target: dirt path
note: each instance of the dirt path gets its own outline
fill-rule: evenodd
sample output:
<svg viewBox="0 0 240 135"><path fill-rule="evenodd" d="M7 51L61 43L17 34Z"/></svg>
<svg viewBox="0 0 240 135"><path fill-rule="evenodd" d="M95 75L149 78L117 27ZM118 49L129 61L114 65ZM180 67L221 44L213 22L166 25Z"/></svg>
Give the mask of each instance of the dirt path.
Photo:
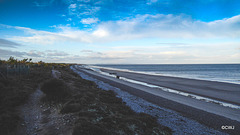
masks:
<svg viewBox="0 0 240 135"><path fill-rule="evenodd" d="M23 120L22 124L21 122L21 127L19 127L17 134L22 135L24 134L29 135L43 135L41 134L48 135L56 134L61 135L68 135L72 134L72 129L76 116L74 116L70 114L60 114L59 112L62 105L61 104L55 105L57 104L44 103L44 100L41 99L45 96L43 92L38 88L29 98L29 100L23 105L19 107L20 116ZM52 76L55 78L59 78L61 75L59 71L55 70L53 71L52 72Z"/></svg>
<svg viewBox="0 0 240 135"><path fill-rule="evenodd" d="M22 106L20 110L21 118L23 118L24 122L21 125L23 126L23 130L19 133L21 134L25 133L29 135L33 135L41 128L40 125L41 121L40 121L42 118L41 109L40 105L39 100L43 95L43 93L39 90L41 89L37 89L30 97L27 103Z"/></svg>
<svg viewBox="0 0 240 135"><path fill-rule="evenodd" d="M61 77L61 73L60 72L56 70L52 70L52 77L58 79Z"/></svg>

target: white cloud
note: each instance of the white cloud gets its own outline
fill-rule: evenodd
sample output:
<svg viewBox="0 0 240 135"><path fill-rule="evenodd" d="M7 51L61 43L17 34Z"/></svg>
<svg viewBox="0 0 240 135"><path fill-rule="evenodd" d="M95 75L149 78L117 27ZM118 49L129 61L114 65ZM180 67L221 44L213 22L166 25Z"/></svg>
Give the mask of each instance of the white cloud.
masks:
<svg viewBox="0 0 240 135"><path fill-rule="evenodd" d="M82 16L82 15L86 16L84 15L93 15L98 12L101 8L96 6L95 7L91 7L88 5L83 4L81 5L80 6L80 11L83 11L78 13L78 17Z"/></svg>
<svg viewBox="0 0 240 135"><path fill-rule="evenodd" d="M91 1L92 0L79 0L77 1L87 3Z"/></svg>
<svg viewBox="0 0 240 135"><path fill-rule="evenodd" d="M100 20L97 18L85 18L81 20L81 23L84 24L91 24L96 23Z"/></svg>
<svg viewBox="0 0 240 135"><path fill-rule="evenodd" d="M167 15L160 14L156 15L142 15L132 19L116 21L113 21L102 23L98 26L99 29L103 29L109 33L109 36L100 41L108 41L129 39L144 38L152 37L161 38L235 38L240 37L240 27L238 22L240 21L240 16L235 16L231 18L210 22L209 23L198 21L193 20L190 18L183 15L176 16L172 15Z"/></svg>
<svg viewBox="0 0 240 135"><path fill-rule="evenodd" d="M68 18L67 21L72 21L72 18Z"/></svg>
<svg viewBox="0 0 240 135"><path fill-rule="evenodd" d="M99 38L106 37L110 34L107 33L109 32L103 29L98 29L94 31L92 35Z"/></svg>
<svg viewBox="0 0 240 135"><path fill-rule="evenodd" d="M77 4L76 3L74 4L70 4L68 7L69 15L75 15L77 13L75 13L77 10Z"/></svg>
<svg viewBox="0 0 240 135"><path fill-rule="evenodd" d="M12 56L23 58L33 58L34 61L42 60L48 62L72 62L86 64L97 64L95 63L104 64L110 64L108 63L117 64L154 64L173 64L171 63L179 64L200 63L204 64L207 63L239 63L240 59L239 50L233 50L240 47L238 43L224 43L206 44L196 43L194 44L188 44L188 47L178 48L174 46L145 46L141 47L135 46L127 46L125 47L121 46L109 47L108 50L97 51L94 46L90 49L83 50L76 53L71 53L63 51L55 50L45 50L39 51L35 50L27 51L22 51L4 50L0 49L0 56L6 59Z"/></svg>
<svg viewBox="0 0 240 135"><path fill-rule="evenodd" d="M46 51L45 52L46 56L48 57L51 56L49 57L56 56L68 56L69 54L65 52L56 50L48 50Z"/></svg>
<svg viewBox="0 0 240 135"><path fill-rule="evenodd" d="M24 52L15 51L2 49L0 47L0 54L1 60L3 58L7 59L11 56L23 57L26 53Z"/></svg>
<svg viewBox="0 0 240 135"><path fill-rule="evenodd" d="M192 20L192 19L183 15L176 16L172 15L165 15L161 14L155 15L150 15L139 15L132 19L123 20L115 21L103 22L96 26L96 30L86 30L88 31L81 30L67 26L55 26L60 31L54 32L41 31L23 27L14 27L16 29L24 31L29 35L25 36L18 36L10 37L9 40L19 41L24 43L39 44L53 44L58 42L67 41L71 41L85 43L103 43L122 40L128 40L142 38L178 38L191 39L195 38L199 39L206 38L240 38L240 15L225 19L221 20L213 21L208 23L199 21ZM92 23L97 20L86 19L88 20L83 20L83 22L88 23Z"/></svg>
<svg viewBox="0 0 240 135"><path fill-rule="evenodd" d="M28 51L30 52L26 52L26 56L31 57L42 57L46 54L44 52L33 50Z"/></svg>
<svg viewBox="0 0 240 135"><path fill-rule="evenodd" d="M90 50L83 50L80 52L87 53L92 53L94 51Z"/></svg>
<svg viewBox="0 0 240 135"><path fill-rule="evenodd" d="M147 53L143 51L125 50L114 50L110 51L96 52L92 50L90 52L90 50L83 56L81 56L81 61L80 59L78 60L82 62L80 63L93 64L106 64L110 63L115 64L124 64L122 63L129 64L137 64L141 63L141 64L160 63L169 63L173 62L177 63L181 62L177 60L180 58L182 63L186 62L189 58L189 55L193 60L194 58L195 57L187 54L184 52L180 52L176 51L176 52L173 51L169 52L165 52Z"/></svg>
<svg viewBox="0 0 240 135"><path fill-rule="evenodd" d="M76 9L77 5L75 4L70 4L69 7L69 9L74 10Z"/></svg>
<svg viewBox="0 0 240 135"><path fill-rule="evenodd" d="M48 34L44 33L46 34L39 33L41 34L35 34L29 37L26 37L14 36L9 39L13 40L27 44L31 44L34 45L32 44L41 45L49 45L65 40L63 39L67 39L64 37L60 38L62 37L60 35Z"/></svg>
<svg viewBox="0 0 240 135"><path fill-rule="evenodd" d="M150 47L149 49L145 48L141 49L137 49L138 47L133 48L131 47L127 49L126 48L122 49L117 48L110 51L106 51L96 52L92 50L88 50L85 54L80 61L83 63L90 64L110 64L108 63L115 64L153 64L151 63L160 64L173 64L171 63L180 64L186 64L193 63L197 64L216 63L239 63L240 57L239 53L233 53L232 55L232 50L228 50L225 48L229 48L229 45L224 44L220 44L221 47L215 49L217 45L213 47L208 48L208 49L207 53L205 48L203 46L196 44L198 45L192 45L190 49L183 48L181 49L173 48L175 47L169 48L164 48L166 49L160 48Z"/></svg>
<svg viewBox="0 0 240 135"><path fill-rule="evenodd" d="M54 62L54 60L56 60L58 61L66 57L71 58L69 57L74 57L72 56L68 53L62 51L54 50L48 50L42 51L32 50L28 51L10 50L0 49L0 57L6 59L7 59L11 56L16 57L18 59L29 58L33 58L34 61L45 60L43 61L50 62ZM68 59L65 59L65 63L67 60Z"/></svg>
<svg viewBox="0 0 240 135"><path fill-rule="evenodd" d="M74 16L80 18L84 17L89 16L89 17L94 15L102 8L100 7L95 5L89 4L87 3L89 2L82 2L84 3L80 2L80 4L78 0L76 3L72 4L70 4L68 8L69 10L69 15L73 15Z"/></svg>
<svg viewBox="0 0 240 135"><path fill-rule="evenodd" d="M195 21L182 15L178 16L168 15L164 15L161 14L157 15L148 15L138 16L135 18L123 21L109 22L100 24L98 28L105 28L105 30L109 31L110 35L114 35L110 38L112 39L122 38L122 39L151 37L170 38L220 38L224 37L229 38L233 38L240 37L240 26L236 27L235 25L240 25L235 22L240 21L240 15L232 18L207 23L199 21Z"/></svg>
<svg viewBox="0 0 240 135"><path fill-rule="evenodd" d="M159 0L147 0L149 1L145 4L150 5L157 2Z"/></svg>

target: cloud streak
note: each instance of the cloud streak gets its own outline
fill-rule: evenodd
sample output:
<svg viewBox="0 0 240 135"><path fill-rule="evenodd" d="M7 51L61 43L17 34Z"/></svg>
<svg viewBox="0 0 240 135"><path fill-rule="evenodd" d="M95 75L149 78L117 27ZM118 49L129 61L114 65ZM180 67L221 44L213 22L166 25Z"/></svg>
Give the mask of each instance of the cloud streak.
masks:
<svg viewBox="0 0 240 135"><path fill-rule="evenodd" d="M27 53L24 52L14 51L2 49L0 49L0 57L2 58L6 58L6 59L10 57L11 56L22 57Z"/></svg>
<svg viewBox="0 0 240 135"><path fill-rule="evenodd" d="M97 18L84 18L86 19L82 19L81 22L83 24L91 24L99 22L99 19Z"/></svg>
<svg viewBox="0 0 240 135"><path fill-rule="evenodd" d="M96 51L94 48L85 50L84 49L76 53L69 53L64 51L52 50L39 51L35 50L27 51L12 51L8 50L0 49L0 57L7 59L11 56L17 57L21 59L24 58L33 58L34 61L42 60L48 62L61 62L89 64L142 64L169 64L173 63L178 64L185 64L194 63L198 64L215 63L229 63L227 62L235 63L239 63L240 57L239 50L232 51L232 49L240 47L238 43L225 43L205 44L203 45L199 43L198 44L188 44L187 48L183 47L181 48L170 45L171 46L141 46L143 47L129 46L124 47L122 46L110 47L109 50ZM208 51L205 51L207 47Z"/></svg>
<svg viewBox="0 0 240 135"><path fill-rule="evenodd" d="M147 15L139 15L134 18L124 20L103 22L96 26L95 30L82 30L76 29L66 26L58 26L59 32L54 32L40 31L28 28L22 27L15 27L16 29L25 31L27 33L31 36L17 36L8 38L15 41L20 41L25 43L40 44L53 44L60 41L73 41L83 43L103 43L122 40L128 40L142 38L184 38L188 39L195 38L240 38L240 25L239 23L240 19L240 15L231 18L227 18L222 20L213 21L208 23L199 21L195 21L188 17L183 15L176 16L172 15L162 15L164 14L151 15L145 14ZM91 23L95 22L95 20L86 20L85 22Z"/></svg>
<svg viewBox="0 0 240 135"><path fill-rule="evenodd" d="M22 45L19 44L5 39L1 39L0 37L0 47L4 47L15 48Z"/></svg>
<svg viewBox="0 0 240 135"><path fill-rule="evenodd" d="M51 59L55 58L53 59L61 59L61 58L70 56L71 55L67 53L62 51L54 50L36 51L38 50L22 51L16 51L10 50L0 49L0 57L6 59L7 59L11 56L13 56L21 59L24 58L33 58L37 60L44 60L48 61L49 57Z"/></svg>

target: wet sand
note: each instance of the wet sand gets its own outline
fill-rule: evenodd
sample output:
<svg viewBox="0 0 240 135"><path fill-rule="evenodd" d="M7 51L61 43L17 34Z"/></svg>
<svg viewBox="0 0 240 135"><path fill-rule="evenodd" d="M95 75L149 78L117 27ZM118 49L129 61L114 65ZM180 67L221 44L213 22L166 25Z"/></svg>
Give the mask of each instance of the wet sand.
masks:
<svg viewBox="0 0 240 135"><path fill-rule="evenodd" d="M220 131L226 132L231 134L234 133L240 132L240 110L230 108L221 106L216 104L210 103L205 102L175 94L158 90L141 85L135 84L118 79L102 75L93 71L84 69L79 69L83 72L87 74L105 82L109 84L119 88L144 99L160 106L174 110L181 113L182 115L192 119L196 120L201 123L208 126ZM221 130L221 126L223 126L224 125L232 125L236 127L235 130ZM127 78L133 79L133 78L132 74L128 74ZM145 79L138 76L139 81L142 81L139 79ZM141 77L145 76L147 75L141 75L143 76ZM116 73L120 73L120 70L119 72ZM213 82L216 83L218 82ZM233 91L235 90L234 88Z"/></svg>

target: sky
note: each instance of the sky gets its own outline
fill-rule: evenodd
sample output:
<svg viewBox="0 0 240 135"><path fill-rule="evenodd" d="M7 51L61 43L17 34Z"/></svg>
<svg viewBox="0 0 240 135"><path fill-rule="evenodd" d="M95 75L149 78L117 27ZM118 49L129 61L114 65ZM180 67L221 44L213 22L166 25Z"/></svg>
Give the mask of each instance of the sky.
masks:
<svg viewBox="0 0 240 135"><path fill-rule="evenodd" d="M35 62L39 61L63 63L102 64L208 64L231 63L240 63L240 4L239 0L0 0L0 59L6 60L11 56L19 59L28 58L32 58Z"/></svg>

